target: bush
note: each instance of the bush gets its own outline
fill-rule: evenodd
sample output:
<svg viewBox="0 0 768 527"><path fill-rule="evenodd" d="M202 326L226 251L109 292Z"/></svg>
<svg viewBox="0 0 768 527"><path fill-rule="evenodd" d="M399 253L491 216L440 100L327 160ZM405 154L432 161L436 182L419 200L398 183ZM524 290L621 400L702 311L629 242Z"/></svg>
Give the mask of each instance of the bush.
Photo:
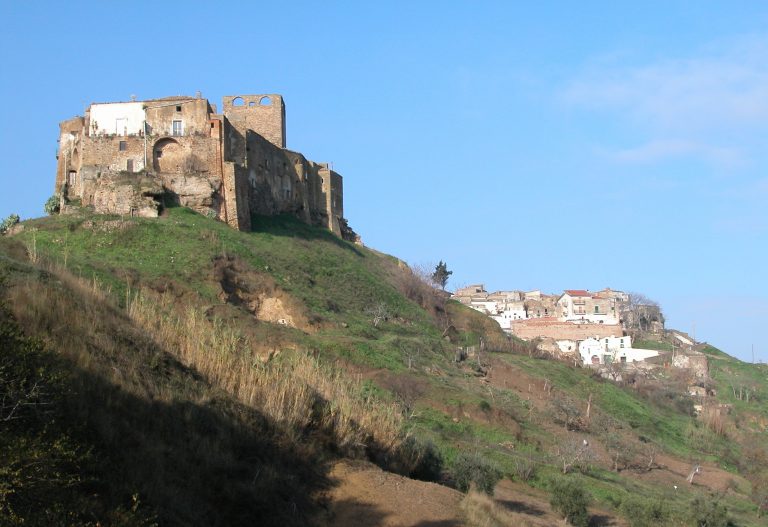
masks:
<svg viewBox="0 0 768 527"><path fill-rule="evenodd" d="M513 467L513 474L516 479L523 482L527 482L535 477L536 473L536 463L531 457L519 457L514 460Z"/></svg>
<svg viewBox="0 0 768 527"><path fill-rule="evenodd" d="M461 453L454 462L452 472L458 489L463 492L468 492L471 486L475 487L486 494L492 496L496 483L501 479L502 474L496 464L486 459L478 453L472 454Z"/></svg>
<svg viewBox="0 0 768 527"><path fill-rule="evenodd" d="M631 527L654 527L660 525L666 525L670 515L670 510L662 500L652 500L631 496L622 501L621 509Z"/></svg>
<svg viewBox="0 0 768 527"><path fill-rule="evenodd" d="M587 508L590 498L587 493L577 481L569 478L560 478L553 481L551 485L552 495L550 499L550 504L554 510L560 513L568 523L577 527L588 527L589 519Z"/></svg>
<svg viewBox="0 0 768 527"><path fill-rule="evenodd" d="M410 474L411 478L419 480L437 482L441 479L443 467L443 458L435 446L430 440L423 443L419 442L410 446L413 450L416 456L415 465Z"/></svg>
<svg viewBox="0 0 768 527"><path fill-rule="evenodd" d="M708 499L697 497L691 502L691 520L696 527L735 527L736 524L728 517L727 507L720 504L717 499Z"/></svg>
<svg viewBox="0 0 768 527"><path fill-rule="evenodd" d="M51 215L58 213L60 210L60 199L58 195L54 194L45 202L44 206L44 210L46 214Z"/></svg>
<svg viewBox="0 0 768 527"><path fill-rule="evenodd" d="M20 222L20 217L16 214L11 214L0 223L0 234L4 234L13 226Z"/></svg>

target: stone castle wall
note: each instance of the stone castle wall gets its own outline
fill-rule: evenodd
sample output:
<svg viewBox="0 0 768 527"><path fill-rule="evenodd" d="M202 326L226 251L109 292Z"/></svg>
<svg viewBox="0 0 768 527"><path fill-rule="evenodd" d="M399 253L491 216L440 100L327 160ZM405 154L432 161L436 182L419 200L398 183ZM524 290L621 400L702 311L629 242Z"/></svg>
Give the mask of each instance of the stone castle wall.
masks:
<svg viewBox="0 0 768 527"><path fill-rule="evenodd" d="M257 95L245 95L227 96L223 98L223 111L233 126L239 130L241 135L245 136L245 130L251 130L260 135L279 148L286 148L285 106L282 97L276 94L259 94Z"/></svg>
<svg viewBox="0 0 768 527"><path fill-rule="evenodd" d="M248 231L251 225L251 214L267 215L292 214L309 223L328 228L338 235L342 235L343 195L342 178L325 165L312 162L299 153L285 149L285 107L280 95L226 96L223 114L217 114L206 99L179 97L96 107L104 121L110 115L120 120L121 108L131 107L133 123L123 134L108 132L122 127L107 123L91 126L89 109L85 116L62 122L55 191L64 191L69 199L80 199L83 205L92 206L99 212L124 214L141 210L143 216L152 215L145 198L157 198L156 188L148 188L143 178L150 176L163 188L163 199L171 198L204 214L212 214L236 228ZM138 132L128 136L128 129ZM143 180L143 186L132 184Z"/></svg>
<svg viewBox="0 0 768 527"><path fill-rule="evenodd" d="M520 338L527 340L543 337L552 338L556 340L582 340L592 337L602 338L623 335L621 324L577 324L559 321L555 318L548 319L544 318L534 319L511 321L511 332Z"/></svg>

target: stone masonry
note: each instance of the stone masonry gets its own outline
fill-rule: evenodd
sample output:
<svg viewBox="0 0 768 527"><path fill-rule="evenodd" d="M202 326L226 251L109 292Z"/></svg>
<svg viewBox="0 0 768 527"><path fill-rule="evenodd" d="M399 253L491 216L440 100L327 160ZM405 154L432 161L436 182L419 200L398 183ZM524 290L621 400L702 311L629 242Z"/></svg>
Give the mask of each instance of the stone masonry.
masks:
<svg viewBox="0 0 768 527"><path fill-rule="evenodd" d="M224 96L223 113L199 95L195 97L180 96L138 101L91 104L84 115L61 122L55 191L61 194L64 206L72 202L91 207L97 212L149 217L157 216L169 201L217 218L240 230L250 230L252 215L292 214L309 224L325 227L348 240L356 238L343 217L343 178L326 164L309 161L302 154L286 149L285 105L280 94Z"/></svg>

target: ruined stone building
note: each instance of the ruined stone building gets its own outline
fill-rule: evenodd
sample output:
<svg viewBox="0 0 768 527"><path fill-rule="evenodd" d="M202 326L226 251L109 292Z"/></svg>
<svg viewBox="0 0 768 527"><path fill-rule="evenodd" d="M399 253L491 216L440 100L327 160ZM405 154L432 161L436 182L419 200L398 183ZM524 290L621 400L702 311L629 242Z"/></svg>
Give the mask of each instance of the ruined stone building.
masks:
<svg viewBox="0 0 768 527"><path fill-rule="evenodd" d="M325 227L340 236L353 237L343 217L343 178L326 164L309 161L302 154L286 149L285 105L280 94L224 96L222 113L199 94L195 97L180 96L138 101L90 104L84 115L61 122L55 192L61 193L63 208L69 203L92 207L96 212L150 217L159 215L164 203L173 202L219 219L240 230L250 230L252 215L293 214L309 224Z"/></svg>

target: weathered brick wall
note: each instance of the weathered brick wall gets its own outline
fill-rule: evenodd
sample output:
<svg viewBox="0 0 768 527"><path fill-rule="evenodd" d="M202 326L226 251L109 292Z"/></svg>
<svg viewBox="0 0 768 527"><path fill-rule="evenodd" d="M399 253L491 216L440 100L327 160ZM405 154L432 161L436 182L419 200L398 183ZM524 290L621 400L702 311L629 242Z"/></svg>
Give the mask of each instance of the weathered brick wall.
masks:
<svg viewBox="0 0 768 527"><path fill-rule="evenodd" d="M59 145L57 153L57 168L54 192L59 192L63 185L67 180L67 175L70 170L78 171L80 163L80 158L79 154L82 150L81 141L81 136L84 125L84 121L83 117L76 117L60 123L60 132Z"/></svg>
<svg viewBox="0 0 768 527"><path fill-rule="evenodd" d="M144 138L137 136L85 136L81 138L82 149L80 166L96 166L105 171L127 171L130 160L133 164L133 172L139 171L144 168ZM151 155L150 145L147 145L147 156ZM119 148L122 142L125 147L124 151Z"/></svg>
<svg viewBox="0 0 768 527"><path fill-rule="evenodd" d="M265 138L277 147L286 148L285 106L282 97L276 94L259 94L257 95L247 95L227 96L223 98L223 112L229 120L240 132L244 136L246 130L252 130Z"/></svg>
<svg viewBox="0 0 768 527"><path fill-rule="evenodd" d="M539 337L546 337L558 340L582 340L592 337L603 338L613 336L622 336L622 325L596 324L576 324L565 322L561 322L555 319L542 319L511 321L511 330L514 335L526 340L530 340Z"/></svg>
<svg viewBox="0 0 768 527"><path fill-rule="evenodd" d="M300 154L279 148L258 134L248 131L246 135L248 179L250 188L249 205L252 213L263 215L274 215L284 213L295 214L305 221L309 221L310 204L303 175L303 169L307 160Z"/></svg>
<svg viewBox="0 0 768 527"><path fill-rule="evenodd" d="M207 99L172 100L164 100L146 101L145 113L150 135L161 136L172 135L172 124L175 119L183 122L183 136L198 135L210 136L210 129L209 116L212 110Z"/></svg>
<svg viewBox="0 0 768 527"><path fill-rule="evenodd" d="M248 177L247 170L242 166L232 162L224 162L223 169L222 185L224 197L224 215L223 220L236 229L246 231L251 229L251 224L249 202L249 195L250 191L248 183Z"/></svg>

